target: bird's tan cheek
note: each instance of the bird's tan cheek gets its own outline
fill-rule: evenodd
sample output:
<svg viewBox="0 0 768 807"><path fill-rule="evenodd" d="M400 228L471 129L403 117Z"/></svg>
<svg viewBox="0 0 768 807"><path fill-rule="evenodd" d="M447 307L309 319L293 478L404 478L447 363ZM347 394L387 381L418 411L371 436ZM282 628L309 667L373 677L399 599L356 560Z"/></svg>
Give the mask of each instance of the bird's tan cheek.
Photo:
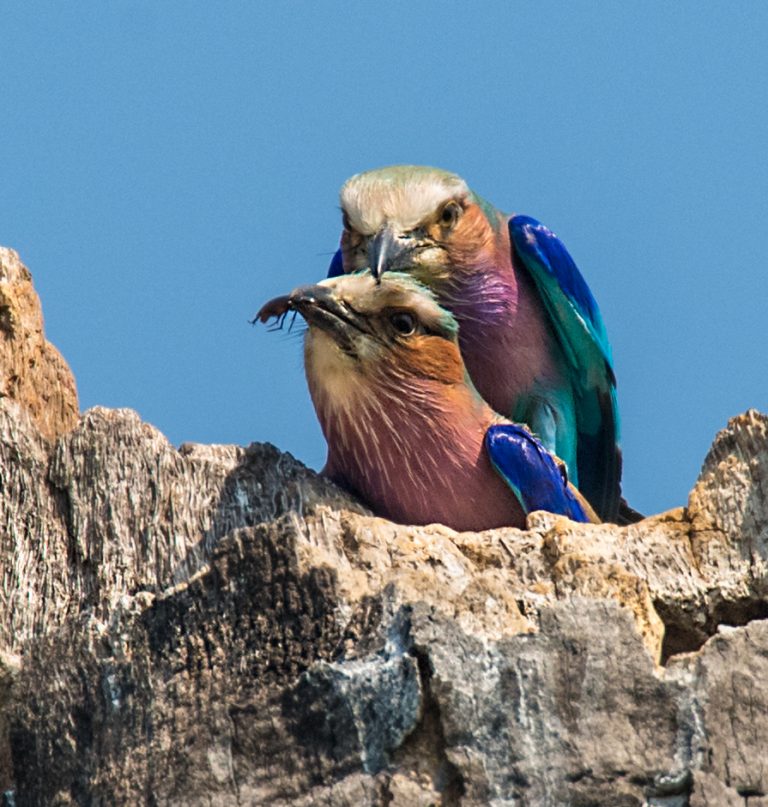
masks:
<svg viewBox="0 0 768 807"><path fill-rule="evenodd" d="M348 371L348 365L351 360L339 347L331 337L323 331L314 327L310 327L305 337L304 355L305 359L305 366L308 377L316 381Z"/></svg>
<svg viewBox="0 0 768 807"><path fill-rule="evenodd" d="M305 370L312 397L316 405L330 405L332 409L344 409L354 405L354 401L358 398L364 381L360 371L360 362L343 352L333 339L324 332L315 328L310 328L305 338Z"/></svg>

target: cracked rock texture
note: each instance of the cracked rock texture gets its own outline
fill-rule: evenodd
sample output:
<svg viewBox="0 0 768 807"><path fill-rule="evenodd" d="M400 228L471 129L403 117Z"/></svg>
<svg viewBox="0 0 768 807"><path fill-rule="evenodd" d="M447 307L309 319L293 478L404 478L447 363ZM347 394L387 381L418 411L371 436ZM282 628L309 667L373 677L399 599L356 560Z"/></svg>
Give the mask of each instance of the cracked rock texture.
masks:
<svg viewBox="0 0 768 807"><path fill-rule="evenodd" d="M54 429L24 396L5 396L0 401L0 785L6 805L351 805L731 805L768 807L768 417L752 411L733 419L713 444L687 506L626 527L581 525L542 512L530 517L529 528L458 534L442 526L408 527L376 518L341 491L271 445L175 447L130 410L93 409Z"/></svg>

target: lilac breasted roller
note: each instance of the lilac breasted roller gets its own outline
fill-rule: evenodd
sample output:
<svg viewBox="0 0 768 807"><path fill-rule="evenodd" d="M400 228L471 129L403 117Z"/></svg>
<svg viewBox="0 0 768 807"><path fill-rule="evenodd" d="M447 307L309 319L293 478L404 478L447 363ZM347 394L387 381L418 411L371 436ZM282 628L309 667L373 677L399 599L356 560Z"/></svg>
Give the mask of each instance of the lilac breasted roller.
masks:
<svg viewBox="0 0 768 807"><path fill-rule="evenodd" d="M331 262L329 278L368 267L377 278L390 271L406 272L431 289L459 323L459 346L474 385L493 410L527 424L547 448L565 461L570 477L603 520L635 520L640 517L621 500L620 426L611 349L598 305L563 243L548 228L529 216L502 214L473 192L459 176L439 169L417 166L392 166L355 175L343 185L340 196L344 229L340 248Z"/></svg>
<svg viewBox="0 0 768 807"><path fill-rule="evenodd" d="M423 524L438 522L458 530L480 530L504 526L524 527L527 513L541 508L584 522L598 520L587 502L568 481L565 467L524 426L510 422L493 411L474 388L461 357L455 317L438 303L434 295L410 276L393 272L380 279L366 272L326 280L267 303L257 316L263 321L293 309L309 324L305 339L305 368L311 396L329 449L323 473L364 500L377 514L402 523Z"/></svg>

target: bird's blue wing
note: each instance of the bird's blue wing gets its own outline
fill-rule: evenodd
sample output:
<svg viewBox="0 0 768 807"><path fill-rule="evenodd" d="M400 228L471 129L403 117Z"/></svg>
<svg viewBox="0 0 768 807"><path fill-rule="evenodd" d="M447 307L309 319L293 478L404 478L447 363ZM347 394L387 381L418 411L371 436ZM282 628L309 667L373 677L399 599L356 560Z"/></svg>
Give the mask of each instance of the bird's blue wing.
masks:
<svg viewBox="0 0 768 807"><path fill-rule="evenodd" d="M605 361L612 375L612 354L605 327L597 304L588 286L562 241L545 226L532 217L519 215L511 218L509 222L510 236L515 249L534 280L552 317L569 358L576 365L580 359L573 353L582 349L585 339L589 340Z"/></svg>
<svg viewBox="0 0 768 807"><path fill-rule="evenodd" d="M344 274L343 258L341 249L338 249L335 253L329 266L327 277L330 278L339 276Z"/></svg>
<svg viewBox="0 0 768 807"><path fill-rule="evenodd" d="M538 510L544 510L569 517L574 521L589 522L589 517L568 485L562 469L552 456L528 430L515 424L499 424L490 427L485 434L485 447L494 468L511 488L526 514Z"/></svg>
<svg viewBox="0 0 768 807"><path fill-rule="evenodd" d="M599 308L589 288L564 245L554 233L532 217L517 215L509 220L509 233L514 250L535 284L565 355L575 400L577 441L578 486L603 520L616 520L620 499L621 455L619 445L620 427L611 349Z"/></svg>

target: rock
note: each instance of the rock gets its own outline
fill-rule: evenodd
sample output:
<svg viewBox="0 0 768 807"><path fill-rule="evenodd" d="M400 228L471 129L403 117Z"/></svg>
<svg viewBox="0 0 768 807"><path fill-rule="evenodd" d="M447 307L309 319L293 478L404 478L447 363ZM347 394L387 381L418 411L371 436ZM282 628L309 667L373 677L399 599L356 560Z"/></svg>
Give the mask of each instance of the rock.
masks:
<svg viewBox="0 0 768 807"><path fill-rule="evenodd" d="M93 409L51 443L28 407L6 397L0 403L0 780L7 804L306 805L749 805L768 803L768 617L766 588L768 417L752 411L733 419L715 441L687 506L628 526L576 524L544 512L531 515L528 528L459 534L442 526L404 527L376 517L336 487L270 445L174 447L130 410Z"/></svg>
<svg viewBox="0 0 768 807"><path fill-rule="evenodd" d="M30 273L13 250L0 247L0 396L12 399L28 410L39 432L47 439L53 439L71 429L78 419L79 410L75 382L69 367L56 349L44 338L42 312L39 299L33 287Z"/></svg>

